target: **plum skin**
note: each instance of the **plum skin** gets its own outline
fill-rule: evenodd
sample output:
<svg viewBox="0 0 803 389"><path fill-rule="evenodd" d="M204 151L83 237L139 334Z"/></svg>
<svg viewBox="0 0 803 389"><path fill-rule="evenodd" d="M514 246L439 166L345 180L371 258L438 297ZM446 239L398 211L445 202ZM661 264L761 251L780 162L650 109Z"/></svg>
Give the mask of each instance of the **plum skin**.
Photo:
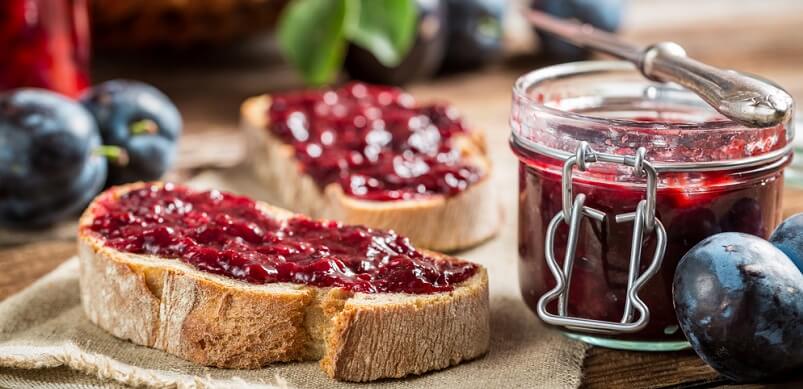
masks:
<svg viewBox="0 0 803 389"><path fill-rule="evenodd" d="M46 90L31 88L23 88L0 94L0 180L0 225L17 228L39 228L47 226L74 215L84 208L101 189L106 179L107 167L105 159L93 153L101 142L97 128L90 114L80 105L64 96Z"/></svg>
<svg viewBox="0 0 803 389"><path fill-rule="evenodd" d="M795 264L802 273L803 271L803 213L799 213L784 220L775 230L768 240L772 243L787 255Z"/></svg>
<svg viewBox="0 0 803 389"><path fill-rule="evenodd" d="M708 237L693 248L682 258L676 270L673 286L673 294L676 313L681 328L697 354L722 375L736 381L753 381L778 375L803 366L803 275L783 252L765 240L744 233L728 232Z"/></svg>
<svg viewBox="0 0 803 389"><path fill-rule="evenodd" d="M117 146L127 151L128 161L123 164L109 163L108 184L113 185L137 181L149 181L159 179L172 165L175 159L177 141L182 131L182 119L178 110L169 98L156 88L142 82L125 80L110 80L95 86L81 97L81 102L95 119L105 145ZM151 132L137 133L132 126L141 121L150 121L153 127Z"/></svg>

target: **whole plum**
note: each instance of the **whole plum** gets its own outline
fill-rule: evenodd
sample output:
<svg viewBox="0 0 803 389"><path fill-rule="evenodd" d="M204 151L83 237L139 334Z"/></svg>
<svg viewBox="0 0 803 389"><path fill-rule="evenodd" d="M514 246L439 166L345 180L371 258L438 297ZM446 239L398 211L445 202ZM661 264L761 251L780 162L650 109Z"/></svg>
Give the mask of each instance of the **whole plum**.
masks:
<svg viewBox="0 0 803 389"><path fill-rule="evenodd" d="M803 273L803 212L790 217L782 222L775 230L770 237L769 241L786 254L796 265Z"/></svg>
<svg viewBox="0 0 803 389"><path fill-rule="evenodd" d="M93 152L102 144L99 132L90 114L79 104L61 95L41 89L23 88L0 94L0 225L11 227L43 227L57 222L82 210L101 189L106 178L107 169L106 160Z"/></svg>
<svg viewBox="0 0 803 389"><path fill-rule="evenodd" d="M157 180L173 165L176 155L176 144L182 130L182 118L177 108L167 96L153 86L138 81L122 80L110 80L95 86L87 91L81 98L81 102L94 117L104 143L103 153L114 162L109 164L108 185L114 185L132 182Z"/></svg>
<svg viewBox="0 0 803 389"><path fill-rule="evenodd" d="M743 233L729 232L708 237L690 250L681 260L675 272L673 294L676 314L682 330L698 355L722 375L737 381L752 381L782 374L803 366L803 275L782 251L763 239Z"/></svg>

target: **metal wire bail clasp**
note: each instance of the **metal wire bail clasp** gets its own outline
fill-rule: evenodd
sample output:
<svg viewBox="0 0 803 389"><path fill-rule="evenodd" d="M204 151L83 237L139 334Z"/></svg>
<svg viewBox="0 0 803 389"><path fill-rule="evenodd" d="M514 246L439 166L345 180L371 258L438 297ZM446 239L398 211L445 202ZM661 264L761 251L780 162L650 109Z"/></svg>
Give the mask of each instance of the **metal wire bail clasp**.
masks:
<svg viewBox="0 0 803 389"><path fill-rule="evenodd" d="M666 230L655 215L655 209L657 190L657 171L645 158L646 151L643 147L638 149L635 156L627 156L599 153L594 152L586 142L581 142L574 155L566 159L563 167L562 184L562 211L554 216L548 226L545 239L545 259L557 285L538 300L537 313L544 322L580 331L611 334L636 332L644 328L649 320L649 309L639 297L638 292L650 278L654 276L660 268L666 246ZM585 193L572 197L572 173L575 166L581 171L585 171L589 163L596 162L616 163L632 167L636 177L646 177L646 196L638 204L635 211L614 216L616 223L633 222L633 228L625 305L622 317L619 322L606 321L568 316L569 291L582 218L588 217L601 222L607 217L604 212L584 205L586 198ZM651 263L643 273L639 275L644 231L656 234L656 246ZM566 250L562 269L556 260L554 252L555 234L561 222L565 222L569 228ZM547 305L557 299L558 313L554 314L547 311ZM634 310L638 312L638 317L634 321Z"/></svg>

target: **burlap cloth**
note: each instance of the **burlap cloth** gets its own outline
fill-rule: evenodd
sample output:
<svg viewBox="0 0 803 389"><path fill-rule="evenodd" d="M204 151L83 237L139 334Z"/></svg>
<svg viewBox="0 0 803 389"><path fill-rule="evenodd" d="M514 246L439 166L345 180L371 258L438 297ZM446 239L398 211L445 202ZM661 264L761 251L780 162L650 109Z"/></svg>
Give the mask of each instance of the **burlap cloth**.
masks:
<svg viewBox="0 0 803 389"><path fill-rule="evenodd" d="M315 362L278 364L257 370L226 370L197 366L162 352L119 340L91 324L84 316L78 296L78 262L73 258L28 288L0 303L0 386L12 388L34 387L68 388L116 387L122 385L189 388L202 387L264 387L333 388L373 387L384 388L424 387L429 388L533 388L574 388L580 384L582 362L586 347L542 326L522 302L518 291L515 213L516 196L515 169L506 169L494 178L499 181L507 218L503 229L497 239L458 255L482 264L488 268L491 288L491 345L489 353L482 358L445 370L400 380L388 380L366 384L341 383L327 378ZM233 169L223 173L204 173L190 183L195 186L226 189L259 197L265 196L242 169Z"/></svg>

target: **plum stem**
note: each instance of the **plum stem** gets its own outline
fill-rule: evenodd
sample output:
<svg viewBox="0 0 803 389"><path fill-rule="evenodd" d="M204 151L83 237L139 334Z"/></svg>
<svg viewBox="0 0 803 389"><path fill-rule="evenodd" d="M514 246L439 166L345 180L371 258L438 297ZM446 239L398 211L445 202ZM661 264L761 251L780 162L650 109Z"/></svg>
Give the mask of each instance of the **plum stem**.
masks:
<svg viewBox="0 0 803 389"><path fill-rule="evenodd" d="M94 149L93 152L96 155L102 156L106 158L111 162L119 166L125 166L129 163L130 159L128 154L126 150L121 147L112 145L101 145Z"/></svg>
<svg viewBox="0 0 803 389"><path fill-rule="evenodd" d="M130 123L129 127L130 131L133 135L150 134L157 134L159 127L157 123L151 119L142 119Z"/></svg>

